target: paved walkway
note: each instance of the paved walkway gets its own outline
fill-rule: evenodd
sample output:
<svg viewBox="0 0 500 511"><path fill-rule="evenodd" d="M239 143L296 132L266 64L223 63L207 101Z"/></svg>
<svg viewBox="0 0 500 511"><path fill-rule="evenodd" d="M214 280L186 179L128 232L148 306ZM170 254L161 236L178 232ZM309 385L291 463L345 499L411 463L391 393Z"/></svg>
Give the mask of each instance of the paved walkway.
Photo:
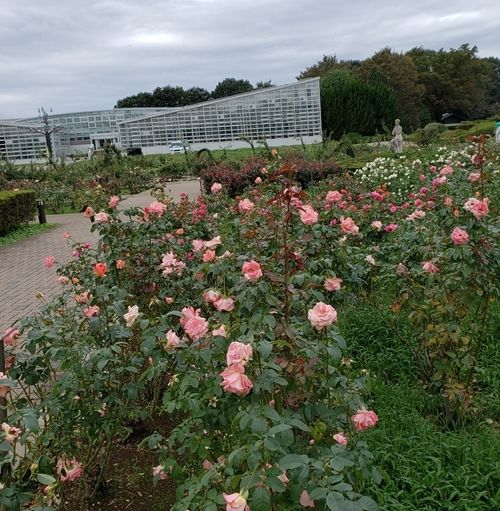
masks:
<svg viewBox="0 0 500 511"><path fill-rule="evenodd" d="M42 302L36 296L40 291L47 301L60 291L60 285L56 282L57 275L54 267L50 269L44 268L44 258L49 255L54 256L59 266L71 260L71 246L62 234L67 230L75 240L83 242L88 241L94 245L97 241L97 235L90 232L91 222L81 214L65 214L63 215L48 215L47 219L49 223L58 223L57 227L0 249L0 334L15 321L36 311ZM174 200L178 200L181 193L187 193L191 199L200 193L199 180L172 182L167 187ZM121 207L142 207L147 205L152 201L151 192L147 191L127 198L121 203Z"/></svg>

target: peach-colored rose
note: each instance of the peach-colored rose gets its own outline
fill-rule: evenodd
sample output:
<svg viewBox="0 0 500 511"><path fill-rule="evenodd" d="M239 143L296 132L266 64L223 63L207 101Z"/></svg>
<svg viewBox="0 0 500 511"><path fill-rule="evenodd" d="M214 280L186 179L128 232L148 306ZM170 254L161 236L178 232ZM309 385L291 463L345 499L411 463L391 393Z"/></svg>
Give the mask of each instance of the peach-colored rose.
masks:
<svg viewBox="0 0 500 511"><path fill-rule="evenodd" d="M99 277L103 278L106 274L108 270L106 263L98 262L100 263L96 263L93 269L93 272Z"/></svg>
<svg viewBox="0 0 500 511"><path fill-rule="evenodd" d="M445 176L453 173L453 169L450 165L446 165L440 170L439 174L442 176Z"/></svg>
<svg viewBox="0 0 500 511"><path fill-rule="evenodd" d="M166 335L167 342L164 345L165 350L169 349L170 348L176 348L178 347L180 343L180 339L177 335L173 330L169 330Z"/></svg>
<svg viewBox="0 0 500 511"><path fill-rule="evenodd" d="M429 261L424 261L421 263L424 271L432 274L437 273L440 271L439 269L433 262Z"/></svg>
<svg viewBox="0 0 500 511"><path fill-rule="evenodd" d="M344 446L347 445L348 441L343 432L340 432L334 435L333 434L333 439L339 444Z"/></svg>
<svg viewBox="0 0 500 511"><path fill-rule="evenodd" d="M226 358L227 365L230 366L233 364L237 364L246 365L248 361L252 359L253 350L251 345L235 341L230 343L227 353Z"/></svg>
<svg viewBox="0 0 500 511"><path fill-rule="evenodd" d="M99 306L95 305L84 309L84 316L88 318L95 317L99 315L100 310Z"/></svg>
<svg viewBox="0 0 500 511"><path fill-rule="evenodd" d="M221 183L213 183L210 190L211 190L211 193L215 195L219 193L222 189L223 188Z"/></svg>
<svg viewBox="0 0 500 511"><path fill-rule="evenodd" d="M331 291L331 292L340 290L343 280L340 278L335 277L333 278L327 278L324 283L324 287L327 291Z"/></svg>
<svg viewBox="0 0 500 511"><path fill-rule="evenodd" d="M443 204L448 207L451 207L453 204L453 198L449 196L446 196L443 200Z"/></svg>
<svg viewBox="0 0 500 511"><path fill-rule="evenodd" d="M235 300L231 298L218 298L220 299L214 301L213 304L216 309L221 312L223 311L230 312L235 309L234 308L235 304Z"/></svg>
<svg viewBox="0 0 500 511"><path fill-rule="evenodd" d="M218 292L211 289L206 291L203 294L203 298L207 304L211 304L220 299L222 295Z"/></svg>
<svg viewBox="0 0 500 511"><path fill-rule="evenodd" d="M125 268L126 264L126 262L124 260L120 259L118 259L115 264L117 269L120 270Z"/></svg>
<svg viewBox="0 0 500 511"><path fill-rule="evenodd" d="M206 250L203 255L203 262L209 262L213 261L216 257L216 252L212 250Z"/></svg>
<svg viewBox="0 0 500 511"><path fill-rule="evenodd" d="M358 234L359 232L359 228L355 223L352 218L348 217L348 218L341 217L340 220L341 231L347 234Z"/></svg>
<svg viewBox="0 0 500 511"><path fill-rule="evenodd" d="M311 499L307 490L303 490L301 494L300 495L299 502L302 507L311 508L315 508L315 505L314 500Z"/></svg>
<svg viewBox="0 0 500 511"><path fill-rule="evenodd" d="M123 315L123 319L124 318L126 322L126 326L130 328L136 320L139 315L138 305L133 305L135 306L129 306L128 308L128 312Z"/></svg>
<svg viewBox="0 0 500 511"><path fill-rule="evenodd" d="M254 210L254 203L248 199L246 198L245 198L238 203L238 211L241 213L248 213Z"/></svg>
<svg viewBox="0 0 500 511"><path fill-rule="evenodd" d="M250 281L259 279L263 275L260 264L254 260L252 260L244 263L242 267L242 272L245 278Z"/></svg>
<svg viewBox="0 0 500 511"><path fill-rule="evenodd" d="M63 275L57 277L58 284L65 285L69 283L69 278L67 276Z"/></svg>
<svg viewBox="0 0 500 511"><path fill-rule="evenodd" d="M120 201L120 197L118 196L112 196L109 198L108 205L111 208L116 208Z"/></svg>
<svg viewBox="0 0 500 511"><path fill-rule="evenodd" d="M469 236L467 232L458 227L457 227L452 231L451 235L451 239L455 245L459 245L466 244L469 240Z"/></svg>
<svg viewBox="0 0 500 511"><path fill-rule="evenodd" d="M5 346L14 346L16 345L16 341L20 334L19 330L12 328L14 327L9 327L4 333L4 338L3 338Z"/></svg>
<svg viewBox="0 0 500 511"><path fill-rule="evenodd" d="M222 236L217 236L208 241L204 242L205 248L214 250L213 249L222 244L221 237Z"/></svg>
<svg viewBox="0 0 500 511"><path fill-rule="evenodd" d="M309 205L304 205L299 210L299 214L301 222L305 225L312 225L318 222L318 213Z"/></svg>
<svg viewBox="0 0 500 511"><path fill-rule="evenodd" d="M44 265L46 268L50 268L54 266L55 262L55 258L52 256L47 256L44 260Z"/></svg>
<svg viewBox="0 0 500 511"><path fill-rule="evenodd" d="M239 493L228 494L222 493L226 504L226 511L246 511L247 507L247 502L246 498Z"/></svg>
<svg viewBox="0 0 500 511"><path fill-rule="evenodd" d="M99 224L103 224L109 222L109 217L107 213L105 212L100 212L95 215L95 222Z"/></svg>
<svg viewBox="0 0 500 511"><path fill-rule="evenodd" d="M9 443L13 443L20 435L22 432L22 430L16 427L10 425L4 422L3 424L2 422L1 428L4 434L5 435L4 440Z"/></svg>
<svg viewBox="0 0 500 511"><path fill-rule="evenodd" d="M79 294L76 294L74 297L75 301L79 304L84 304L88 302L90 298L90 292L88 291L86 291Z"/></svg>
<svg viewBox="0 0 500 511"><path fill-rule="evenodd" d="M378 423L378 418L375 412L364 409L360 409L350 418L354 424L354 426L357 431L362 431L373 427Z"/></svg>
<svg viewBox="0 0 500 511"><path fill-rule="evenodd" d="M224 390L228 392L243 396L247 395L253 389L253 383L245 374L245 367L241 364L233 364L227 367L220 375L224 379L221 383Z"/></svg>
<svg viewBox="0 0 500 511"><path fill-rule="evenodd" d="M82 476L83 472L82 466L76 459L68 460L63 457L58 460L57 465L57 472L61 481L62 482L69 481L73 481L77 479Z"/></svg>
<svg viewBox="0 0 500 511"><path fill-rule="evenodd" d="M314 328L320 330L331 325L331 324L337 320L337 313L335 309L330 305L326 304L322 302L317 302L313 308L308 311L308 318Z"/></svg>
<svg viewBox="0 0 500 511"><path fill-rule="evenodd" d="M383 225L381 221L374 221L371 223L371 227L377 230L381 230Z"/></svg>

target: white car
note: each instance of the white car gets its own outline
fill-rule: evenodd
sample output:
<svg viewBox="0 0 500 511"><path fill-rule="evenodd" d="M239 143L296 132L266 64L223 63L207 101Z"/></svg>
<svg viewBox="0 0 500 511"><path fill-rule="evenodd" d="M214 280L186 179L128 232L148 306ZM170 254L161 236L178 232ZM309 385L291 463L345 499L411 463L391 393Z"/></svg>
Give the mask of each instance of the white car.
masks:
<svg viewBox="0 0 500 511"><path fill-rule="evenodd" d="M180 141L175 141L170 143L169 144L169 152L172 153L180 153L184 152L184 146L182 142Z"/></svg>

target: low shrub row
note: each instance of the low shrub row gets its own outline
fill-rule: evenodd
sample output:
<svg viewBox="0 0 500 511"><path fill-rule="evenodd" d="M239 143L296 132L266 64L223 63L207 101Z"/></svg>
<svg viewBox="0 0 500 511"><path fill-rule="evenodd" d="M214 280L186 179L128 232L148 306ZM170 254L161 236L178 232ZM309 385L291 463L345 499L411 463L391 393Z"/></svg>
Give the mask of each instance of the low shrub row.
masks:
<svg viewBox="0 0 500 511"><path fill-rule="evenodd" d="M0 191L0 236L4 235L14 230L19 226L28 222L33 219L36 211L35 193L30 190L23 190L21 191Z"/></svg>

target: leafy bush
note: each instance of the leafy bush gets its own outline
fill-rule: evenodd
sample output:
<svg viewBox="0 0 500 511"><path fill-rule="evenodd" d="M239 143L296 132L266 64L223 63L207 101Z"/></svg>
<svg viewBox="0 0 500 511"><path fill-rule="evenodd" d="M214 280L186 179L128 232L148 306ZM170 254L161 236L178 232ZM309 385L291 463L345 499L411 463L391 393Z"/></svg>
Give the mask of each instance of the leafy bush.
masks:
<svg viewBox="0 0 500 511"><path fill-rule="evenodd" d="M21 225L30 222L35 215L36 211L35 193L30 190L23 190L21 191L0 191L0 235L3 235L15 229Z"/></svg>

